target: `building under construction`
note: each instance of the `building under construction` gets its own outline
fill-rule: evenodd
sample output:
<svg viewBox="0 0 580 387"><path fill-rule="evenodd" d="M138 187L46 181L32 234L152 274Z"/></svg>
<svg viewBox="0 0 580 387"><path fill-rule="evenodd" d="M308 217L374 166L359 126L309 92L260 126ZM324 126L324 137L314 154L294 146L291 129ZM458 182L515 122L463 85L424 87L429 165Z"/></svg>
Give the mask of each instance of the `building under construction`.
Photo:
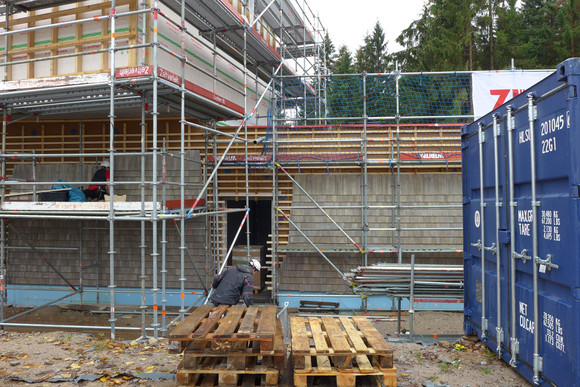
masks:
<svg viewBox="0 0 580 387"><path fill-rule="evenodd" d="M333 300L349 308L388 309L415 294L422 302L460 302L463 292L457 265L462 265L460 125L472 118L468 73L331 74L326 67L323 46L324 26L304 0L141 0L85 1L5 0L0 8L3 18L0 39L3 75L0 97L3 117L2 138L0 302L0 320L10 325L3 312L7 304L42 306L60 302L110 304L111 330L114 336L117 304L134 304L153 317L153 324L141 327L156 336L167 332L167 307L178 306L181 319L191 307L203 303L214 274L224 265L259 257L263 270L255 279L257 294L267 301ZM103 202L68 202L69 189L89 187L92 174L103 160L110 161L109 197ZM411 258L417 265L417 287L408 289Z"/></svg>

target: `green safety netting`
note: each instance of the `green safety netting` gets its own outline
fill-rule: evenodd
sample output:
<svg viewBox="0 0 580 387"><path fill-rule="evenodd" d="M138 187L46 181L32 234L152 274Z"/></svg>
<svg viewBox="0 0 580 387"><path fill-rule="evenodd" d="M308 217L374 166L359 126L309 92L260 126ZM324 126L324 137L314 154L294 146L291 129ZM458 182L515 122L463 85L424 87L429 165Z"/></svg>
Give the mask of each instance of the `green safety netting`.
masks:
<svg viewBox="0 0 580 387"><path fill-rule="evenodd" d="M272 135L272 126L275 120L278 147L277 151L281 158L292 153L288 145L292 139L303 138L328 138L333 135L340 136L347 127L350 132L362 129L363 126L380 125L390 126L396 123L405 124L455 123L470 122L473 114L471 99L471 73L421 73L403 74L391 73L376 75L338 75L326 77L284 77L275 80L274 87L276 98L271 98L270 115L268 126L268 136ZM332 147L319 146L312 153L323 159L343 159L360 158L362 152L333 153ZM271 146L265 145L264 154L272 154ZM367 120L362 119L366 114Z"/></svg>

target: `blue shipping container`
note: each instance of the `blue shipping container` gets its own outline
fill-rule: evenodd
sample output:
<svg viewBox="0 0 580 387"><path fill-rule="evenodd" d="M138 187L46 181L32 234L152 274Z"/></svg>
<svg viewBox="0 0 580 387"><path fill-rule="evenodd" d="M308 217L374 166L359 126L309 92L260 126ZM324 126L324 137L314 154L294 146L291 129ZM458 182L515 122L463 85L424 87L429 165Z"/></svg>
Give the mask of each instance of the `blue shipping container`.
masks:
<svg viewBox="0 0 580 387"><path fill-rule="evenodd" d="M558 66L554 73L529 89L477 121L462 128L465 307L464 326L467 334L476 333L482 341L532 383L561 386L580 386L580 94L580 59L569 59Z"/></svg>

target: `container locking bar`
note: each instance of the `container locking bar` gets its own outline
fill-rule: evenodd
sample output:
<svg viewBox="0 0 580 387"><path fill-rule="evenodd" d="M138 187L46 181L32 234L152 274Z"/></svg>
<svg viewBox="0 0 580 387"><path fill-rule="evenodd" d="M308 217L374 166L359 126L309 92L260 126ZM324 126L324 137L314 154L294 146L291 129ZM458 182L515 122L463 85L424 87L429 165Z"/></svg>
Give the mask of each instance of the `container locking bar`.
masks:
<svg viewBox="0 0 580 387"><path fill-rule="evenodd" d="M487 247L488 246L483 246L483 249L487 251L489 251L494 255L496 254L498 250L496 245L494 241L491 246Z"/></svg>
<svg viewBox="0 0 580 387"><path fill-rule="evenodd" d="M493 244L490 246L483 246L480 239L478 239L477 243L471 243L471 247L472 246L476 248L480 251L482 250L489 251L493 254L495 255L497 251L497 247L495 243L491 243ZM529 257L530 259L532 258L530 257Z"/></svg>
<svg viewBox="0 0 580 387"><path fill-rule="evenodd" d="M540 272L545 272L546 266L550 272L552 268L557 269L560 267L556 264L552 263L552 255L547 253L546 258L547 259L542 259L539 257L535 257L534 261L539 265L540 265Z"/></svg>
<svg viewBox="0 0 580 387"><path fill-rule="evenodd" d="M517 253L516 251L513 251L512 254L515 259L522 259L525 265L528 259L532 259L532 257L527 255L527 249L523 249L521 253Z"/></svg>

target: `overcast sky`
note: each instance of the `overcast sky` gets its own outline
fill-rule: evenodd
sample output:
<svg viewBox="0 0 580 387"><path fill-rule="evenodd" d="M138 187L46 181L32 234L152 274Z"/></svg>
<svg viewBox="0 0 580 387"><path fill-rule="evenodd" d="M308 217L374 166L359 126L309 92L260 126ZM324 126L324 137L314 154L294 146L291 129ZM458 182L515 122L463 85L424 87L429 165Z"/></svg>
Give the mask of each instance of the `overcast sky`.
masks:
<svg viewBox="0 0 580 387"><path fill-rule="evenodd" d="M371 32L378 19L385 32L386 39L388 42L387 49L389 53L398 51L402 48L394 40L415 20L419 19L425 0L306 0L313 12L319 15L323 25L329 34L337 51L340 46L346 44L352 53L362 44L364 36Z"/></svg>

